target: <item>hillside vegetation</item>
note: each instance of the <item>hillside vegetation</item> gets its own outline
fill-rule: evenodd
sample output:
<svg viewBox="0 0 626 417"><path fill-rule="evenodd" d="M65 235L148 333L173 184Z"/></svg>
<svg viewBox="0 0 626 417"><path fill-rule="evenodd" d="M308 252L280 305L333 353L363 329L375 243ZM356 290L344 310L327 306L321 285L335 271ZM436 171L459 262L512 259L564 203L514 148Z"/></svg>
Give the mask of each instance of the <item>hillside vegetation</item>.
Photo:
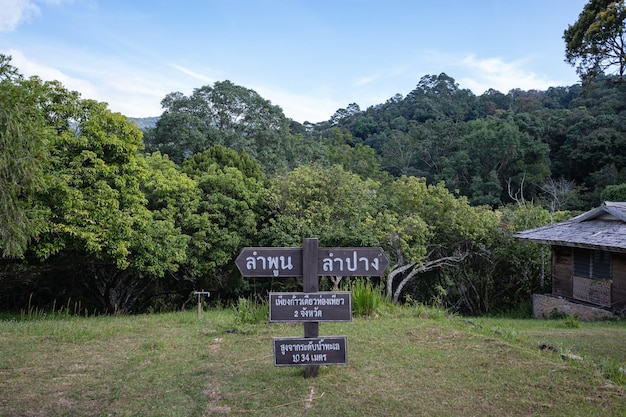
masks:
<svg viewBox="0 0 626 417"><path fill-rule="evenodd" d="M369 280L397 304L412 300L428 304L435 302L457 313L476 315L511 310L529 301L531 294L550 291L550 263L546 248L515 241L515 232L563 220L599 205L604 200L626 200L626 85L623 81L624 58L610 46L623 44L624 2L591 2L566 33L566 58L580 72L584 83L538 90L486 91L479 95L461 87L446 73L421 77L412 91L392 96L385 102L362 110L356 102L336 111L328 121L299 123L288 118L279 107L252 90L225 80L196 88L190 95L172 91L161 100L163 112L154 120L136 120L143 128L98 102L83 98L57 81L45 82L38 77L24 78L6 55L0 57L0 310L53 309L55 305L78 302L83 313L138 313L178 310L193 301L193 291L211 291L215 305L227 305L242 296L265 297L269 291L300 289L297 279L243 279L233 262L244 247L297 247L307 238L319 238L319 247L381 247L391 261L384 277ZM326 290L347 282L339 276L324 276L320 288Z"/></svg>

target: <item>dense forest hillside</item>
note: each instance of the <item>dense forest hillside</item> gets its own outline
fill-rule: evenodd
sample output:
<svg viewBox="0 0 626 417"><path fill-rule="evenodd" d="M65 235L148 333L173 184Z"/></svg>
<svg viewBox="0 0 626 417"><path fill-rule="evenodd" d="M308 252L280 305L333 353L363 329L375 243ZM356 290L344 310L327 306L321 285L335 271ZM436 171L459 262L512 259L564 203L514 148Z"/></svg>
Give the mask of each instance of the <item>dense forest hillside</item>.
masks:
<svg viewBox="0 0 626 417"><path fill-rule="evenodd" d="M362 110L356 102L337 110L327 122L301 124L286 118L281 110L252 91L226 82L200 88L190 98L178 93L170 95L164 102L166 107L161 118L150 119L154 127L134 121L146 131L145 139L148 151L161 150L177 162L204 147L219 144L247 152L255 157L266 170L275 172L311 162L329 165L340 163L347 169L366 177L375 177L382 171L394 176L408 175L425 178L428 183L444 182L448 190L467 197L472 205L486 205L496 207L524 199L538 202L553 210L586 210L598 204L606 187L626 183L626 86L610 77L599 77L589 85L556 86L543 91L514 89L506 93L491 89L478 96L460 87L452 77L443 74L422 76L414 90L404 95L398 94L383 103ZM221 109L200 99L205 91L231 98L233 106L226 105ZM250 140L251 129L268 126L272 140ZM248 114L234 104L248 101ZM218 124L206 124L206 118L217 118ZM272 112L278 116L268 119Z"/></svg>
<svg viewBox="0 0 626 417"><path fill-rule="evenodd" d="M338 110L328 121L303 127L303 134L312 140L325 140L337 145L368 146L374 149L382 169L393 175L412 175L426 178L431 183L443 181L450 190L467 196L473 205L487 204L495 207L522 198L542 202L547 208L556 205L556 209L588 209L598 204L605 187L626 181L626 85L611 78L598 78L584 89L581 85L552 87L545 91L515 89L505 93L490 89L478 97L468 90L460 88L453 78L445 74L423 76L415 89L404 96L397 95L378 105L361 110L356 103Z"/></svg>

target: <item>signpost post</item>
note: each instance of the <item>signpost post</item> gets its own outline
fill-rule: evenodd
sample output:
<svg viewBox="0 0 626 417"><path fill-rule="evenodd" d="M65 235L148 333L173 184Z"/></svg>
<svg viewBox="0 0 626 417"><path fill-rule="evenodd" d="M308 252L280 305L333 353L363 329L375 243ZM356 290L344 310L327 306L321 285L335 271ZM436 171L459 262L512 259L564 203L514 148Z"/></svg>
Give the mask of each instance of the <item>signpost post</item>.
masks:
<svg viewBox="0 0 626 417"><path fill-rule="evenodd" d="M244 277L303 277L303 293L270 293L270 321L303 322L304 328L304 338L274 338L274 356L275 366L284 366L305 365L305 378L319 375L319 365L347 364L347 340L345 336L335 336L319 337L319 321L352 321L350 292L319 292L319 276L382 276L390 261L381 248L318 248L318 238L304 238L302 248L276 248L244 247L234 262Z"/></svg>
<svg viewBox="0 0 626 417"><path fill-rule="evenodd" d="M194 294L197 295L197 318L200 318L202 313L202 309L201 296L206 295L206 296L210 296L210 292L206 292L203 290L201 291L195 291Z"/></svg>
<svg viewBox="0 0 626 417"><path fill-rule="evenodd" d="M314 293L319 291L319 281L317 273L317 262L318 240L317 238L305 238L303 241L303 252L302 256L303 260L303 285L305 293ZM304 338L317 338L319 335L319 322L315 321L316 322L304 322ZM319 374L319 365L305 365L305 378L314 377Z"/></svg>

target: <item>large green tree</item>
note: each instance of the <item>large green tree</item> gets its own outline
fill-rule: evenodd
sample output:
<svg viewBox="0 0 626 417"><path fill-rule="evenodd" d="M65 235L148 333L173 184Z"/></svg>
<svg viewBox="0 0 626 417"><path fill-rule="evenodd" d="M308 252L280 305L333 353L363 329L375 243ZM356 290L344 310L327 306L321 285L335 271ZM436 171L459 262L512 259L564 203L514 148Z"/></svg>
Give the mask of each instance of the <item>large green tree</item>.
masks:
<svg viewBox="0 0 626 417"><path fill-rule="evenodd" d="M241 290L242 283L240 274L234 272L233 262L242 247L254 245L257 232L263 219L266 192L265 183L266 179L257 162L248 156L246 152L237 152L220 145L216 145L187 159L181 167L182 172L194 180L198 186L200 197L196 210L186 221L182 230L191 237L188 260L183 271L187 279L191 279L199 285L225 297L231 296Z"/></svg>
<svg viewBox="0 0 626 417"><path fill-rule="evenodd" d="M271 180L268 201L270 215L261 233L264 244L278 246L300 245L303 238L317 237L323 246L368 246L376 242L375 230L371 227L378 199L377 195L379 184L372 180L365 180L357 175L346 170L340 165L325 167L318 165L304 165L282 175L277 176Z"/></svg>
<svg viewBox="0 0 626 417"><path fill-rule="evenodd" d="M45 229L45 216L47 209L34 203L34 197L37 192L47 187L52 179L47 173L49 161L49 145L56 133L55 126L49 124L46 109L54 98L57 85L53 83L44 83L36 78L25 80L11 64L11 58L0 54L0 249L3 257L22 257L30 241Z"/></svg>
<svg viewBox="0 0 626 417"><path fill-rule="evenodd" d="M190 156L203 151L215 145L221 145L239 152L244 151L253 158L258 160L265 171L272 172L287 168L290 164L290 158L298 158L292 151L296 145L302 145L290 133L289 122L281 108L264 99L256 91L234 84L229 81L223 81L195 89L191 96L186 96L179 92L169 94L161 101L164 111L153 130L149 131L146 137L146 144L148 152L157 150L169 155L172 160L179 164Z"/></svg>
<svg viewBox="0 0 626 417"><path fill-rule="evenodd" d="M372 180L364 179L338 165L327 167L316 165L303 165L287 173L277 176L271 180L269 198L269 216L260 233L261 243L265 246L301 246L303 238L318 237L320 245L328 247L347 247L378 246L378 238L375 225L375 217L377 210L379 184ZM337 286L343 277L331 275L330 280Z"/></svg>
<svg viewBox="0 0 626 417"><path fill-rule="evenodd" d="M601 74L616 74L622 81L626 68L626 39L625 35L626 9L624 0L590 0L584 7L576 22L565 30L563 37L566 45L566 61L572 65L577 65L577 71L584 81L589 81Z"/></svg>
<svg viewBox="0 0 626 417"><path fill-rule="evenodd" d="M424 179L404 176L394 181L384 189L385 210L378 218L378 231L381 243L386 249L392 260L387 277L387 293L394 301L398 301L406 285L420 275L443 267L458 264L471 254L474 247L487 238L489 229L494 225L494 219L488 210L471 207L465 197L458 197L449 192L443 183L428 185Z"/></svg>
<svg viewBox="0 0 626 417"><path fill-rule="evenodd" d="M99 308L111 312L132 311L140 305L150 292L148 283L163 276L170 271L175 271L186 258L187 238L182 235L171 218L164 218L147 208L147 201L140 185L150 177L150 172L139 150L142 145L141 132L121 114L110 112L104 103L74 98L57 107L55 114L60 120L75 122L75 126L68 125L59 131L50 150L55 183L39 193L38 198L50 210L47 229L31 250L61 277L70 260L75 274L83 284L73 288L88 288Z"/></svg>

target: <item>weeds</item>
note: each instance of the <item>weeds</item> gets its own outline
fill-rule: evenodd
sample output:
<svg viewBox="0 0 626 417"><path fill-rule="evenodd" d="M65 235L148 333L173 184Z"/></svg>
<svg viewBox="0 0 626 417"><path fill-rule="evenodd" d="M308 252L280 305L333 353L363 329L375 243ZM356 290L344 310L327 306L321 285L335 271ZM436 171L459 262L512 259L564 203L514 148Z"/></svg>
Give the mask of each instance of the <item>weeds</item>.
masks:
<svg viewBox="0 0 626 417"><path fill-rule="evenodd" d="M376 287L369 281L362 279L356 279L349 287L352 294L352 304L353 314L356 316L371 316L377 313L379 313L391 304L387 296L383 295L381 287Z"/></svg>
<svg viewBox="0 0 626 417"><path fill-rule="evenodd" d="M617 360L613 359L604 359L600 364L600 368L604 376L613 383L621 385L626 385L626 366L622 364Z"/></svg>
<svg viewBox="0 0 626 417"><path fill-rule="evenodd" d="M241 297L238 300L236 305L234 305L233 310L236 324L257 324L269 321L269 303L267 300L257 301Z"/></svg>
<svg viewBox="0 0 626 417"><path fill-rule="evenodd" d="M57 302L55 299L50 311L32 305L32 292L29 298L28 308L25 310L21 310L20 315L21 320L60 319L74 317L78 317L84 314L84 317L89 317L89 309L83 309L81 301L72 302L70 298L65 305L61 305L57 307ZM95 312L93 314L95 317Z"/></svg>

